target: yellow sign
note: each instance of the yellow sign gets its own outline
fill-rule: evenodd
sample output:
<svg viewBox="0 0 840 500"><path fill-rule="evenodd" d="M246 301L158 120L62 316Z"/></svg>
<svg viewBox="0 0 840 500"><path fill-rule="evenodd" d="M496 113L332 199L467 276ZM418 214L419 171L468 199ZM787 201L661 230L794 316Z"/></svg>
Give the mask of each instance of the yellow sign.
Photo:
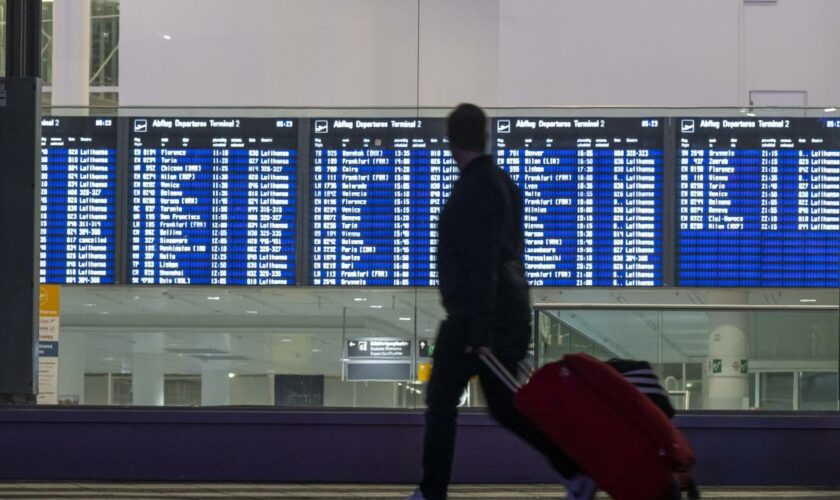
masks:
<svg viewBox="0 0 840 500"><path fill-rule="evenodd" d="M425 362L417 364L417 382L429 382L433 366L433 363L429 362ZM478 381L478 375L471 377L471 381Z"/></svg>
<svg viewBox="0 0 840 500"><path fill-rule="evenodd" d="M432 363L428 362L423 363L419 363L417 369L417 382L428 382L430 378L432 367Z"/></svg>
<svg viewBox="0 0 840 500"><path fill-rule="evenodd" d="M58 317L60 309L60 285L44 285L40 285L39 302L39 317Z"/></svg>

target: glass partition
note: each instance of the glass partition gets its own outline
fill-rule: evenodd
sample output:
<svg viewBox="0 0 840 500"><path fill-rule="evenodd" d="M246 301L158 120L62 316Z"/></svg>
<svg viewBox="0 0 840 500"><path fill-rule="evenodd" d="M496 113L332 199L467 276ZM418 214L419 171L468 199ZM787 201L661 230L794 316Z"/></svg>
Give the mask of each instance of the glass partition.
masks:
<svg viewBox="0 0 840 500"><path fill-rule="evenodd" d="M114 133L81 129L102 152L111 147L102 137L116 137L118 147L107 154L115 166L115 285L62 285L58 396L65 405L252 406L422 409L438 324L445 317L431 267L427 268L429 286L359 286L357 272L351 285L313 286L309 266L328 261L352 269L353 252L314 252L313 195L329 198L330 187L312 188L314 119L330 118L330 127L339 121L402 122L447 116L449 108L144 108L98 107L45 109L45 116L86 115ZM529 270L571 279L567 286L546 286L532 273L532 301L535 305L535 354L541 365L573 352L586 352L602 359L617 357L649 360L679 408L690 410L754 409L803 411L837 410L838 334L838 288L679 286L680 239L681 212L679 117L707 117L756 123L760 117L809 116L828 124L836 112L813 108L588 108L489 108L494 127L508 118L525 117L521 127L571 123L579 116L594 124L613 118L637 118L639 128L661 119L661 182L652 184L662 215L654 225L631 229L648 233L642 237L597 232L583 202L572 208L577 226L565 243L544 234L538 211L528 220ZM273 118L271 124L297 119L296 153L298 170L295 221L295 284L291 286L131 285L131 265L132 215L144 195L134 193L132 162L140 157L158 161L157 153L138 157L131 142L143 132L133 118L173 120L200 118L223 125L226 149L237 141L224 126L248 118ZM592 198L611 196L609 224L648 224L631 213L636 203L624 187L618 197L615 184L641 181L611 178L608 187L593 188ZM415 217L431 195L400 188L407 205L387 214L388 248L402 245L403 216ZM420 247L409 245L389 257L388 267L403 272L402 258L420 252L432 267L435 245L436 212L427 206L422 213L427 234ZM608 250L607 266L601 270L614 286L591 286L586 273L600 254L583 251L599 238ZM534 201L547 199L525 174L547 175L544 171L512 170L522 161L502 164ZM650 247L661 259L661 281L646 287L641 275L649 253L635 252ZM401 176L419 175L425 156L400 156ZM621 156L611 156L607 168L635 166L636 149L623 147ZM462 406L483 407L479 385L472 381ZM835 208L808 192L822 224ZM173 150L195 140L193 136L161 133L158 141L177 143ZM578 249L568 257L545 260L565 244ZM524 138L522 150L543 152L553 149L544 144L538 146ZM569 165L570 173L589 166L586 154ZM710 339L719 334L728 343L719 353ZM833 176L833 167L827 163L812 175ZM441 168L446 161L444 144L435 144ZM44 127L45 141L59 129L56 122ZM418 137L415 146L421 149L437 137ZM217 271L225 259L213 257L207 264ZM216 155L211 165L221 165L233 156ZM643 238L659 238L660 246L640 244ZM822 177L823 190L831 191L834 182ZM732 386L720 381L734 369ZM232 177L211 178L232 187ZM220 232L212 246L226 245ZM161 259L162 270L177 268ZM214 190L207 200L224 197ZM154 206L164 206L157 192ZM737 384L736 395L724 395ZM229 212L206 210L211 216ZM492 128L494 138L505 132ZM610 176L629 175L612 170Z"/></svg>
<svg viewBox="0 0 840 500"><path fill-rule="evenodd" d="M555 361L567 353L585 352L601 359L626 358L648 361L656 371L663 386L671 395L675 407L686 410L838 410L838 354L840 350L840 313L836 305L819 307L787 306L728 306L699 304L694 306L579 304L540 304L536 309L539 364Z"/></svg>
<svg viewBox="0 0 840 500"><path fill-rule="evenodd" d="M840 283L840 116L823 62L833 57L833 26L815 26L809 16L831 17L831 7L755 9L736 3L632 7L641 26L591 15L590 6L543 2L525 9L512 0L454 7L452 2L361 0L258 2L219 0L169 2L90 0L90 13L61 20L61 2L43 1L42 52L44 116L42 167L42 278L62 287L57 393L62 404L185 406L248 405L291 407L422 408L438 325L445 315L434 285L437 216L456 177L440 120L459 101L489 104L490 150L524 192L527 267L536 306L534 351L542 364L572 352L643 359L652 362L681 409L837 410L837 310L798 308L804 305L837 308ZM375 245L361 237L362 204L343 203L348 215L338 235L336 201L347 183L353 198L379 203ZM781 59L801 61L794 90L762 91L751 88L790 88L761 71ZM376 245L386 248L382 272L401 280L386 286L361 285ZM79 79L58 92L52 68L63 51ZM737 396L720 396L718 381L737 366ZM0 0L0 76L5 70L6 4ZM50 107L52 96L69 93L91 106ZM474 381L464 397L464 407L484 405ZM709 19L742 19L709 37ZM607 38L583 50L567 50L597 31ZM688 106L598 106L603 102L683 104ZM177 273L191 261L203 286ZM294 285L279 286L272 273L294 274ZM735 343L715 352L710 339L717 335ZM616 47L609 64L598 64L603 46ZM247 286L231 286L227 273L245 274ZM364 163L385 166L385 172L357 172ZM318 139L351 127L363 134ZM238 133L240 122L261 122L247 133ZM732 106L698 107L693 103L724 103ZM797 36L804 29L823 43ZM584 105L536 106L557 101ZM657 62L639 72L642 59Z"/></svg>
<svg viewBox="0 0 840 500"><path fill-rule="evenodd" d="M89 45L90 61L85 63L89 68L89 101L92 106L116 105L119 100L119 31L120 18L119 14L120 0L91 0L89 16L90 26L90 36ZM55 16L54 2L50 1L42 3L41 52L41 77L43 84L42 102L44 106L50 106L52 102L53 68L53 56L56 43L67 43L67 40L55 41L53 26L56 21Z"/></svg>

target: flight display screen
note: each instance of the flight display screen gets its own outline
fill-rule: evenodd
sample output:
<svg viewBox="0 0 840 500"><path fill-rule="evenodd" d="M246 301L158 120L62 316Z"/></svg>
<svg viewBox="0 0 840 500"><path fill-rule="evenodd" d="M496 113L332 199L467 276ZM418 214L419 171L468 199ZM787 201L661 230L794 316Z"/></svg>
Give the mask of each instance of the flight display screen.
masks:
<svg viewBox="0 0 840 500"><path fill-rule="evenodd" d="M378 119L316 119L311 121L311 188L310 217L311 245L309 253L310 277L312 285L423 286L436 285L438 281L435 261L438 238L437 227L440 212L457 177L457 168L447 148L444 119Z"/></svg>
<svg viewBox="0 0 840 500"><path fill-rule="evenodd" d="M130 283L150 284L263 285L291 285L296 283L297 151L297 121L288 119L246 118L131 118L130 138L131 204L130 212Z"/></svg>
<svg viewBox="0 0 840 500"><path fill-rule="evenodd" d="M522 190L524 202L525 265L528 279L532 286L658 286L663 284L663 157L664 127L662 118L514 118L493 118L494 151L498 165L506 171Z"/></svg>
<svg viewBox="0 0 840 500"><path fill-rule="evenodd" d="M54 284L111 284L115 282L116 214L116 187L117 183L116 152L116 119L103 117L44 117L41 123L40 234L39 238L40 282Z"/></svg>
<svg viewBox="0 0 840 500"><path fill-rule="evenodd" d="M840 287L840 119L746 118L684 118L679 120L677 156L679 172L678 187L679 224L677 234L677 283L682 286L727 287Z"/></svg>

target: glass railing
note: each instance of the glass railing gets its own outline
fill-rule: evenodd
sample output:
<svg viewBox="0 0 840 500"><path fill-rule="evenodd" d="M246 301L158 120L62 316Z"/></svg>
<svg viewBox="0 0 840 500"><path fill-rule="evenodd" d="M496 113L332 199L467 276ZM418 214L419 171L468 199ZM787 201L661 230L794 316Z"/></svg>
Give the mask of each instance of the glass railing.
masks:
<svg viewBox="0 0 840 500"><path fill-rule="evenodd" d="M686 410L782 410L795 411L838 410L838 353L840 349L840 310L835 306L800 306L681 304L664 305L580 304L536 304L537 359L542 364L557 360L570 353L585 352L601 359L626 358L649 361L671 396L675 407Z"/></svg>

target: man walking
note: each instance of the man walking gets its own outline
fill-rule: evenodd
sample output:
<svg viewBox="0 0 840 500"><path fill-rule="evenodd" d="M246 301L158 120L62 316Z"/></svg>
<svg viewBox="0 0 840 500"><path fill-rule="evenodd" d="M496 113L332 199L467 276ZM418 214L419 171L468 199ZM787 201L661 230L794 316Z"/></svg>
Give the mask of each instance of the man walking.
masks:
<svg viewBox="0 0 840 500"><path fill-rule="evenodd" d="M496 166L491 155L487 154L487 118L481 109L471 104L461 104L448 116L447 127L450 149L461 173L442 212L439 227L438 266L442 299L447 316L440 326L434 353L434 362L426 398L427 406L423 458L423 478L418 489L411 498L433 500L446 498L453 460L458 402L471 377L477 373L491 413L495 419L543 453L564 477L574 477L580 470L515 408L512 394L477 357L478 351L489 350L514 374L519 362L526 357L531 333L531 308L523 261L524 241L522 226L523 203L520 191L508 175ZM592 498L596 489L591 480L579 479L570 491L570 498Z"/></svg>

